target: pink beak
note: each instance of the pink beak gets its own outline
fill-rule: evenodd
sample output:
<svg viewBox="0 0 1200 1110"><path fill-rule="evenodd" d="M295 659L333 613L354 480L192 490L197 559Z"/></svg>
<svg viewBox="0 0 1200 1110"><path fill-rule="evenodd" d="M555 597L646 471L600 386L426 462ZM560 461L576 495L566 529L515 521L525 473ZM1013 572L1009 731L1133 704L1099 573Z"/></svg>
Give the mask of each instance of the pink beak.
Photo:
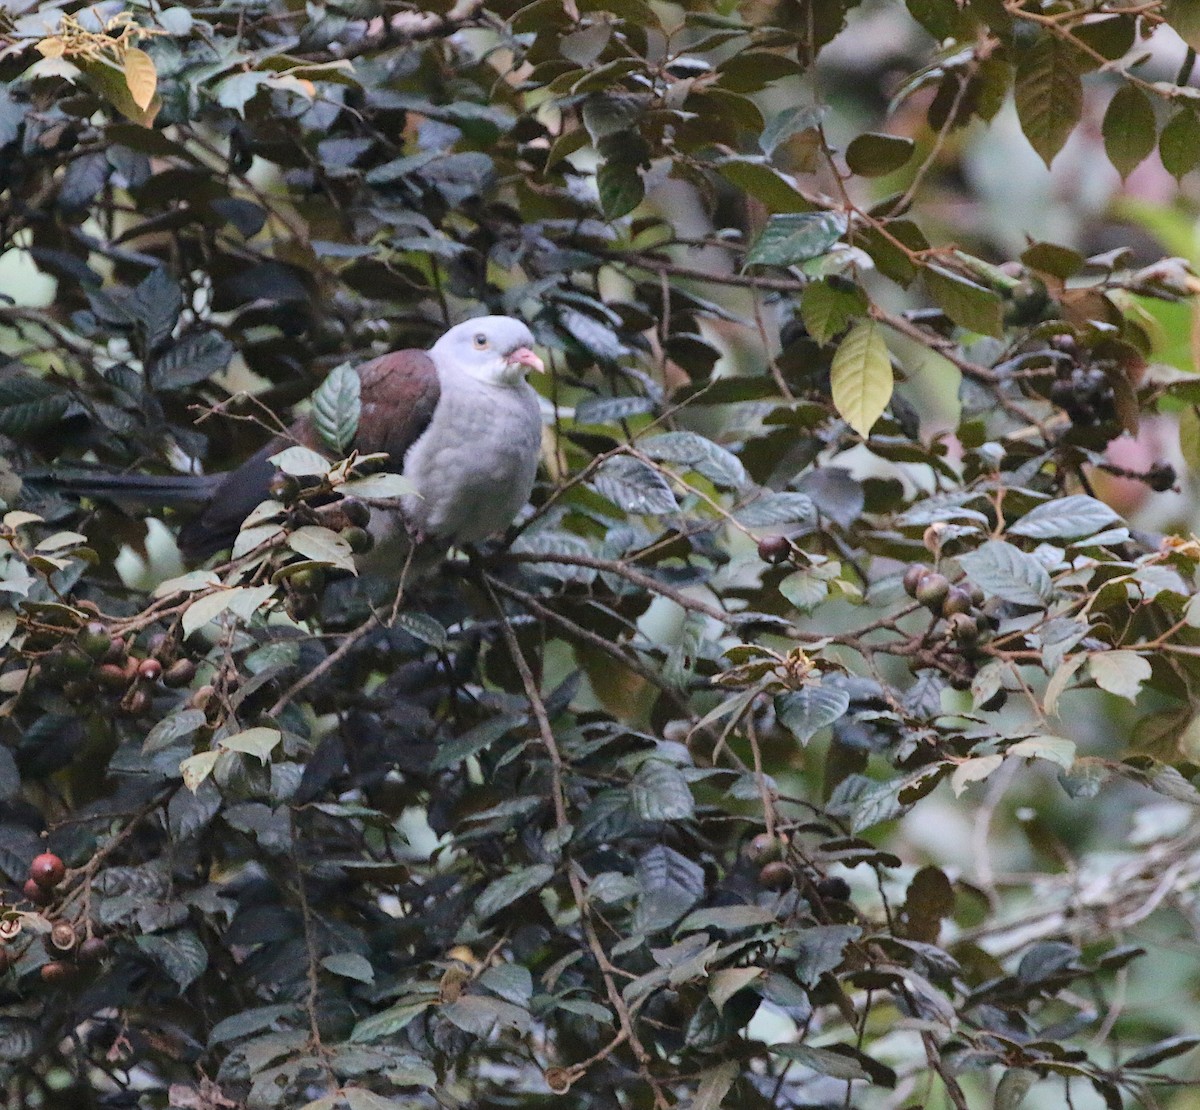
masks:
<svg viewBox="0 0 1200 1110"><path fill-rule="evenodd" d="M539 373L545 373L545 367L542 359L527 347L521 347L512 352L508 357L506 361L508 365L521 365Z"/></svg>

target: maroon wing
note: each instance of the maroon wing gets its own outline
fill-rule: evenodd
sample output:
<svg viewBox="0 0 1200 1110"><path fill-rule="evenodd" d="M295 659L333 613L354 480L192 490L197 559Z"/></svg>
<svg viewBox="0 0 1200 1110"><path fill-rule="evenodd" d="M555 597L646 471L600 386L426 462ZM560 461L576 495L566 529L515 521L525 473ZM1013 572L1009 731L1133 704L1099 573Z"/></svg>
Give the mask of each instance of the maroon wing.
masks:
<svg viewBox="0 0 1200 1110"><path fill-rule="evenodd" d="M385 354L358 368L361 384L361 412L354 446L362 453L388 453L392 470L401 470L406 452L428 426L441 394L435 366L425 351L410 349ZM203 558L232 545L244 518L268 495L276 471L269 457L297 442L327 454L309 416L293 423L288 437L277 436L225 478L202 513L184 526L179 535L180 549L191 558Z"/></svg>

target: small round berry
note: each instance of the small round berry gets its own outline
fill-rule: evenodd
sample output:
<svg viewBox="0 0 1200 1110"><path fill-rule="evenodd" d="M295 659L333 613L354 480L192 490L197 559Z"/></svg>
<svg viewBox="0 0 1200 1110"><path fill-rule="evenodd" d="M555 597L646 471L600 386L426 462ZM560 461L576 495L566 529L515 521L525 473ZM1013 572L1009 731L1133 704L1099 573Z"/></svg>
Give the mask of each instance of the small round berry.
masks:
<svg viewBox="0 0 1200 1110"><path fill-rule="evenodd" d="M916 600L934 612L940 610L950 591L950 584L948 579L940 573L932 572L923 578L916 591Z"/></svg>
<svg viewBox="0 0 1200 1110"><path fill-rule="evenodd" d="M356 554L363 554L370 551L374 545L374 538L370 532L361 527L352 526L344 529L340 534L350 547L351 551Z"/></svg>
<svg viewBox="0 0 1200 1110"><path fill-rule="evenodd" d="M849 899L852 890L846 880L838 876L821 878L815 885L816 892L821 899L833 901L845 901Z"/></svg>
<svg viewBox="0 0 1200 1110"><path fill-rule="evenodd" d="M59 984L67 982L75 978L78 974L78 969L70 963L55 960L42 965L39 972L41 980L48 984Z"/></svg>
<svg viewBox="0 0 1200 1110"><path fill-rule="evenodd" d="M960 645L973 645L979 640L980 631L977 622L973 617L966 613L956 613L948 621L949 632Z"/></svg>
<svg viewBox="0 0 1200 1110"><path fill-rule="evenodd" d="M347 497L340 502L340 507L348 523L353 526L365 528L371 520L371 510L369 506L357 498Z"/></svg>
<svg viewBox="0 0 1200 1110"><path fill-rule="evenodd" d="M41 886L31 878L23 884L22 893L28 901L39 907L48 905L52 899L51 891Z"/></svg>
<svg viewBox="0 0 1200 1110"><path fill-rule="evenodd" d="M941 611L942 615L948 618L957 613L967 613L972 607L972 600L970 594L965 590L956 586L951 588L942 604Z"/></svg>
<svg viewBox="0 0 1200 1110"><path fill-rule="evenodd" d="M188 685L195 676L197 669L196 663L189 659L178 659L164 670L162 677L163 684L171 688L179 688Z"/></svg>
<svg viewBox="0 0 1200 1110"><path fill-rule="evenodd" d="M156 681L162 676L163 670L162 663L156 658L151 657L142 660L138 668L139 676L143 679L151 682Z"/></svg>
<svg viewBox="0 0 1200 1110"><path fill-rule="evenodd" d="M781 860L766 863L759 872L758 881L761 886L768 890L783 891L788 889L793 885L794 876L789 866Z"/></svg>
<svg viewBox="0 0 1200 1110"><path fill-rule="evenodd" d="M786 537L777 535L765 537L758 542L758 556L762 561L772 564L778 564L787 560L792 547Z"/></svg>
<svg viewBox="0 0 1200 1110"><path fill-rule="evenodd" d="M97 668L96 675L101 685L112 690L122 690L129 684L123 667L113 663L104 663Z"/></svg>
<svg viewBox="0 0 1200 1110"><path fill-rule="evenodd" d="M80 943L77 953L77 957L81 962L90 963L98 962L107 953L108 945L106 941L99 937L93 936L87 938Z"/></svg>
<svg viewBox="0 0 1200 1110"><path fill-rule="evenodd" d="M66 869L62 859L54 853L46 852L38 855L32 860L29 870L29 877L41 887L48 889L52 889L61 883L65 875Z"/></svg>
<svg viewBox="0 0 1200 1110"><path fill-rule="evenodd" d="M761 865L781 860L787 845L781 837L764 832L755 836L745 845L744 854L752 864Z"/></svg>
<svg viewBox="0 0 1200 1110"><path fill-rule="evenodd" d="M906 568L903 578L903 586L906 593L911 597L915 598L918 589L924 578L932 572L926 565L915 563Z"/></svg>

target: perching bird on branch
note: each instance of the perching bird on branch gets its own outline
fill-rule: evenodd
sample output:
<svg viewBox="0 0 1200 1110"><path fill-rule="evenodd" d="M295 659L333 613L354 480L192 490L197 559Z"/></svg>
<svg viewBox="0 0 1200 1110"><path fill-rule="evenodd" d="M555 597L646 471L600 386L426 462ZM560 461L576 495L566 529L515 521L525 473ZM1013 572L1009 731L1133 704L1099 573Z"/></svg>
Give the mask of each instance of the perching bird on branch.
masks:
<svg viewBox="0 0 1200 1110"><path fill-rule="evenodd" d="M538 396L526 380L528 370L544 371L542 361L532 350L534 339L526 324L508 317L487 315L452 326L428 351L409 349L387 353L359 367L360 413L353 446L360 454L387 453L389 470L404 474L416 491L401 498L402 513L373 513L371 525L377 543L372 565L394 550L402 560L409 536L440 548L476 542L506 527L529 498L537 469L542 425ZM190 558L202 558L231 546L245 517L270 494L277 471L269 458L296 443L322 451L312 416L305 416L230 473L204 476L74 474L54 476L55 484L88 495L163 505L201 504L204 508L179 532L180 549Z"/></svg>

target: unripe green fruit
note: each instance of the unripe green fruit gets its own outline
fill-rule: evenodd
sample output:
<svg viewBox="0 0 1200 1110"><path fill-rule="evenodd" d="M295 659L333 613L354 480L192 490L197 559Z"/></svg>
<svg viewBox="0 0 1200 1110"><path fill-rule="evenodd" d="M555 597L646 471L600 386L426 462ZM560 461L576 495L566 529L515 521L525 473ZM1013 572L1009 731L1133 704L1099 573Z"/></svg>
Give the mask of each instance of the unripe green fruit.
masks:
<svg viewBox="0 0 1200 1110"><path fill-rule="evenodd" d="M88 623L78 636L79 646L86 655L95 660L102 659L109 651L113 642L105 627L102 623L94 621Z"/></svg>
<svg viewBox="0 0 1200 1110"><path fill-rule="evenodd" d="M374 545L374 538L369 531L361 527L349 527L342 530L340 534L350 547L352 552L356 554L363 554L370 551Z"/></svg>
<svg viewBox="0 0 1200 1110"><path fill-rule="evenodd" d="M784 838L764 832L755 836L745 845L744 853L750 862L760 866L769 863L781 860L786 849L786 843Z"/></svg>
<svg viewBox="0 0 1200 1110"><path fill-rule="evenodd" d="M972 607L972 601L968 592L958 587L952 587L946 597L941 608L942 615L948 618L958 613L967 613Z"/></svg>
<svg viewBox="0 0 1200 1110"><path fill-rule="evenodd" d="M345 497L340 503L340 507L348 523L353 526L365 528L371 520L371 510L368 505L354 497Z"/></svg>
<svg viewBox="0 0 1200 1110"><path fill-rule="evenodd" d="M781 860L766 863L760 871L758 879L760 885L766 889L780 891L789 889L794 884L794 876L789 866Z"/></svg>
<svg viewBox="0 0 1200 1110"><path fill-rule="evenodd" d="M170 665L162 674L162 681L167 687L176 688L187 686L194 679L197 669L197 664L191 659L179 659Z"/></svg>
<svg viewBox="0 0 1200 1110"><path fill-rule="evenodd" d="M930 568L922 564L913 563L907 568L903 577L903 584L905 592L911 597L915 598L921 582L932 572Z"/></svg>
<svg viewBox="0 0 1200 1110"><path fill-rule="evenodd" d="M940 573L932 572L922 579L916 590L916 600L932 611L939 611L950 591L950 584L948 579Z"/></svg>

